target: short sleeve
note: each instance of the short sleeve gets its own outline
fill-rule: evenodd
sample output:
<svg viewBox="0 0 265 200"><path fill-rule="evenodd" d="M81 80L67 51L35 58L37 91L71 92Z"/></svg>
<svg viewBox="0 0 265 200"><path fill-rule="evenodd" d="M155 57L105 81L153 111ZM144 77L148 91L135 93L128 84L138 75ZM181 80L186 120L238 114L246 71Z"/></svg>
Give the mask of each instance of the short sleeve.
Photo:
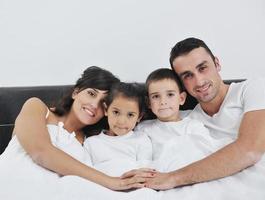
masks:
<svg viewBox="0 0 265 200"><path fill-rule="evenodd" d="M253 80L251 80L247 81L247 83L242 94L243 110L244 113L251 111L265 109L265 79L261 78Z"/></svg>
<svg viewBox="0 0 265 200"><path fill-rule="evenodd" d="M136 139L138 140L137 147L137 161L148 161L152 160L152 144L150 138L144 133L138 132L137 135L138 138Z"/></svg>
<svg viewBox="0 0 265 200"><path fill-rule="evenodd" d="M84 152L86 160L86 165L91 166L93 165L92 158L92 152L90 143L90 141L91 143L90 138L86 138L88 139L85 139L83 146L84 150Z"/></svg>

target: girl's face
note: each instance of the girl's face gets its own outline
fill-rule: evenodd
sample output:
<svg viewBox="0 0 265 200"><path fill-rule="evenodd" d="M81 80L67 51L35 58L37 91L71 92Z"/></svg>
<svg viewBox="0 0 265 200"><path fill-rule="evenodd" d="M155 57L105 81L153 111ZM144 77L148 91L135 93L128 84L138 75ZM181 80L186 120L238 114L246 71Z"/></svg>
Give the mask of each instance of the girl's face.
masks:
<svg viewBox="0 0 265 200"><path fill-rule="evenodd" d="M152 112L156 115L159 120L164 121L178 121L180 120L179 113L179 106L184 104L186 96L185 92L180 93L177 83L173 80L169 79L165 79L163 80L155 81L150 83L148 90L149 101Z"/></svg>
<svg viewBox="0 0 265 200"><path fill-rule="evenodd" d="M114 99L105 112L105 114L108 118L109 129L108 134L113 136L118 135L124 135L133 130L136 125L137 121L138 123L140 119L139 107L138 103L136 100L127 98L120 95L119 96L114 98Z"/></svg>
<svg viewBox="0 0 265 200"><path fill-rule="evenodd" d="M103 100L106 96L108 91L95 89L96 88L87 88L81 91L77 91L77 90L73 92L72 97L74 100L73 104L71 109L75 114L80 123L84 125L91 125L97 123L104 115L103 104Z"/></svg>

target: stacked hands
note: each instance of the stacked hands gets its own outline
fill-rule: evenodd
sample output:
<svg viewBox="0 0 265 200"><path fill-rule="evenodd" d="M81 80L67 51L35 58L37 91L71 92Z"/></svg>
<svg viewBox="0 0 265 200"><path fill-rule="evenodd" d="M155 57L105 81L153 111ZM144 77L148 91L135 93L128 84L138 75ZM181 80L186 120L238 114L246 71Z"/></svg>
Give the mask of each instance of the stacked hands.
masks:
<svg viewBox="0 0 265 200"><path fill-rule="evenodd" d="M157 190L164 190L171 189L177 186L176 180L174 180L170 174L171 173L163 173L159 172L154 169L145 168L141 168L139 169L134 169L125 173L119 178L118 178L121 184L121 185L115 188L111 188L109 189L120 190L124 190L134 188L141 188L146 187Z"/></svg>

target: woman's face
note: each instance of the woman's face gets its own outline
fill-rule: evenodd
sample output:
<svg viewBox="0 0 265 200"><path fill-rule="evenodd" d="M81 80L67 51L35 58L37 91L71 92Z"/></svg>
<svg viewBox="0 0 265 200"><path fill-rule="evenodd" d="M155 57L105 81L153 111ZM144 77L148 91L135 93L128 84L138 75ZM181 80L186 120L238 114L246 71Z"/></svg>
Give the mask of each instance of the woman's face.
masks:
<svg viewBox="0 0 265 200"><path fill-rule="evenodd" d="M86 88L85 90L79 91L75 90L73 93L72 97L74 100L72 107L72 109L80 123L86 125L92 125L96 123L104 116L103 105L103 100L106 96L108 91L106 90L100 90L93 88Z"/></svg>

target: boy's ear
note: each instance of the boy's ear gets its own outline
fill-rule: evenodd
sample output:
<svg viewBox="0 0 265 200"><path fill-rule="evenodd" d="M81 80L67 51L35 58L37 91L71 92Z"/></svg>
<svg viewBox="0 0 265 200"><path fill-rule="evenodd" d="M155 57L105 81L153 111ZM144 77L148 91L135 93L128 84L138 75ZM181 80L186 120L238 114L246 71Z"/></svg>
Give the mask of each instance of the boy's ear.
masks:
<svg viewBox="0 0 265 200"><path fill-rule="evenodd" d="M103 102L104 115L107 116L107 106L105 102Z"/></svg>
<svg viewBox="0 0 265 200"><path fill-rule="evenodd" d="M145 97L146 106L150 109L151 109L151 107L150 100L148 96ZM143 115L143 114L142 113L142 115Z"/></svg>
<svg viewBox="0 0 265 200"><path fill-rule="evenodd" d="M184 91L180 93L180 105L183 105L185 102L187 95L188 94Z"/></svg>

